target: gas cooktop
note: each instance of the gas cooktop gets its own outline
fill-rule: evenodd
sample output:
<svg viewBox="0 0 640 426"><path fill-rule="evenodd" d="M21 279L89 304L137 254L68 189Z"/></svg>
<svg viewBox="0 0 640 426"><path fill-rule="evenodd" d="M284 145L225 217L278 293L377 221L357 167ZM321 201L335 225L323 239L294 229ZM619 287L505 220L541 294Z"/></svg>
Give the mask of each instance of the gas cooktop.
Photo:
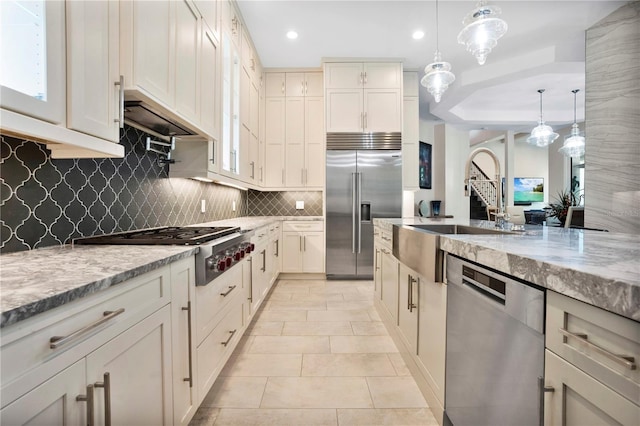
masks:
<svg viewBox="0 0 640 426"><path fill-rule="evenodd" d="M116 245L199 245L240 231L240 227L160 227L147 229L92 237L83 238L74 240L73 244L93 244Z"/></svg>

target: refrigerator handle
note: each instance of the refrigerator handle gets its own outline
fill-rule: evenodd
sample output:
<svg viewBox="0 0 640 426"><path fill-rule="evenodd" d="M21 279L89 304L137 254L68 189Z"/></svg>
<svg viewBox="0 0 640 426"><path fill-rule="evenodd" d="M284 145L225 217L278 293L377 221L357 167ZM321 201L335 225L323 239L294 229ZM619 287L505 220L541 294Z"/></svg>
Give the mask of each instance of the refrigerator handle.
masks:
<svg viewBox="0 0 640 426"><path fill-rule="evenodd" d="M362 218L361 213L361 194L362 178L362 174L360 171L357 175L357 202L356 206L357 212L358 217L357 218L358 235L357 239L358 243L358 253L361 253L361 222Z"/></svg>
<svg viewBox="0 0 640 426"><path fill-rule="evenodd" d="M351 173L352 182L351 183L351 187L352 201L351 205L352 215L352 253L355 253L356 247L356 221L357 201L357 173Z"/></svg>

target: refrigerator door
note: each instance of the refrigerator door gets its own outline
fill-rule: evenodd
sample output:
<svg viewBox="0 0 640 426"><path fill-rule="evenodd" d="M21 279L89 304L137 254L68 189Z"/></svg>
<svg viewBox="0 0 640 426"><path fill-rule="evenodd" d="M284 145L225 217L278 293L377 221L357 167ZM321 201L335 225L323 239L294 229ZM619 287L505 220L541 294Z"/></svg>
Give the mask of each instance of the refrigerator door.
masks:
<svg viewBox="0 0 640 426"><path fill-rule="evenodd" d="M357 247L355 235L357 229L356 222L356 212L354 208L357 194L354 184L356 180L356 151L348 151L337 150L327 151L326 162L326 277L347 277L356 275L356 257Z"/></svg>
<svg viewBox="0 0 640 426"><path fill-rule="evenodd" d="M402 200L402 164L401 151L389 150L359 150L357 154L357 167L359 188L358 195L358 204L357 221L359 229L355 232L360 236L355 252L357 252L356 271L357 278L366 279L373 279L373 218L401 218Z"/></svg>

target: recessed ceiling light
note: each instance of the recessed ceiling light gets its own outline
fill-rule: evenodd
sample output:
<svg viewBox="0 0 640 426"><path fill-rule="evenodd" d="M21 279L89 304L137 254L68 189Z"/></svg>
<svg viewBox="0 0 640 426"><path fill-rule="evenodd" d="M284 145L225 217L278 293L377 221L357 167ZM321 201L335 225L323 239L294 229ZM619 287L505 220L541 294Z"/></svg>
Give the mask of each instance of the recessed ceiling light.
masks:
<svg viewBox="0 0 640 426"><path fill-rule="evenodd" d="M292 40L297 38L298 37L298 33L296 31L290 30L292 31L288 31L286 35L288 37L286 38L292 39Z"/></svg>
<svg viewBox="0 0 640 426"><path fill-rule="evenodd" d="M418 40L423 38L425 34L424 32L420 30L416 30L412 35L413 39L414 39Z"/></svg>

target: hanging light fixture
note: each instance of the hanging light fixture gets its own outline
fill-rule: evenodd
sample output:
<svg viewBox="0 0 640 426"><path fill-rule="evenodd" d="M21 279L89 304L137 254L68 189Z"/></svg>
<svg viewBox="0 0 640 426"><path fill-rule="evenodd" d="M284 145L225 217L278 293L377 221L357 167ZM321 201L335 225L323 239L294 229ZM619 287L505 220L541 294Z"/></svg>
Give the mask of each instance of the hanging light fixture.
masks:
<svg viewBox="0 0 640 426"><path fill-rule="evenodd" d="M537 93L540 93L540 117L538 125L532 130L531 134L527 139L527 143L540 147L545 147L551 144L557 139L559 135L554 132L552 128L544 123L542 112L542 95L545 90L540 88Z"/></svg>
<svg viewBox="0 0 640 426"><path fill-rule="evenodd" d="M464 27L459 34L457 39L459 44L465 45L466 49L476 57L480 65L484 64L487 56L497 44L497 40L505 34L508 28L506 22L498 17L501 13L501 9L495 6L487 5L485 0L478 2L475 8L470 13L466 15L463 21Z"/></svg>
<svg viewBox="0 0 640 426"><path fill-rule="evenodd" d="M455 80L455 76L451 71L451 65L447 62L442 61L439 49L439 43L438 8L438 0L436 0L436 49L434 57L434 62L425 67L425 75L421 80L421 85L427 88L428 92L433 95L436 103L440 102L442 95Z"/></svg>
<svg viewBox="0 0 640 426"><path fill-rule="evenodd" d="M563 146L558 151L568 157L580 157L584 155L585 151L585 138L580 131L577 122L577 112L576 99L579 88L571 91L574 95L574 123L573 123L570 135L566 136Z"/></svg>

